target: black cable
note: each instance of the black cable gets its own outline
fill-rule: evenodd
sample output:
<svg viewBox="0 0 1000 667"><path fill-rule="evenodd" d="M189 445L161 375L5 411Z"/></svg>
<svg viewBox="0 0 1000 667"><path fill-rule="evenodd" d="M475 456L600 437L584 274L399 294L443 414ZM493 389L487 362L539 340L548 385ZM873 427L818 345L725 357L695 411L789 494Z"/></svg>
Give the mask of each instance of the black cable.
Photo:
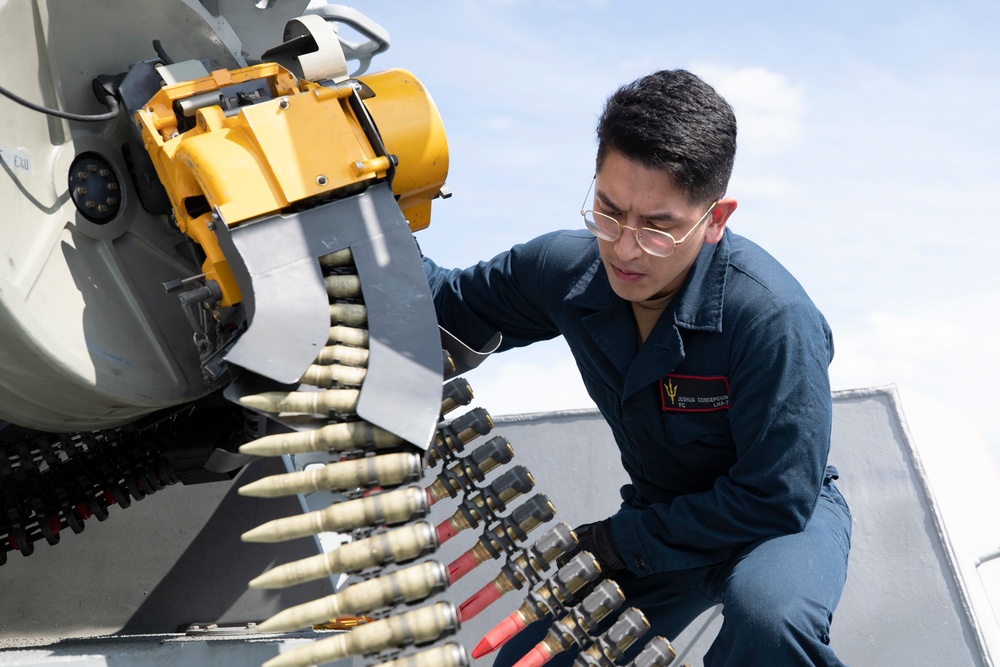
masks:
<svg viewBox="0 0 1000 667"><path fill-rule="evenodd" d="M152 44L155 51L158 57L162 60L165 65L173 65L174 63L173 59L169 56L163 48L160 40L153 40Z"/></svg>
<svg viewBox="0 0 1000 667"><path fill-rule="evenodd" d="M105 114L93 115L87 115L75 114L41 106L24 99L16 95L0 85L0 94L19 104L35 111L72 121L93 122L100 122L114 119L119 113L120 107L117 101L113 96L109 95L104 98L106 104L111 110Z"/></svg>

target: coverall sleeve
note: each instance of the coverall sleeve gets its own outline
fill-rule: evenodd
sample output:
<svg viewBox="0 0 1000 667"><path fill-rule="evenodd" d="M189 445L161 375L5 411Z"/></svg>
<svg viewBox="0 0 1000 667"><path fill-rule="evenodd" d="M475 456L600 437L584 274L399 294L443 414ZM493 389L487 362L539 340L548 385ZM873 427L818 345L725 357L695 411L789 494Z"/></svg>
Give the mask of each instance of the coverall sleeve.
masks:
<svg viewBox="0 0 1000 667"><path fill-rule="evenodd" d="M790 303L774 303L739 326L731 350L730 402L729 418L737 459L726 475L719 476L710 490L677 496L671 503L654 503L647 509L623 509L611 519L611 531L629 569L639 574L701 566L728 558L733 551L763 538L802 531L811 516L824 481L832 420L832 407L828 371L833 351L830 330L818 310L804 298Z"/></svg>
<svg viewBox="0 0 1000 667"><path fill-rule="evenodd" d="M561 333L543 308L544 270L549 242L553 235L549 234L501 253L490 260L465 269L444 269L425 256L423 262L440 324L467 345L475 349L481 348L498 332L502 333L501 351L553 338Z"/></svg>

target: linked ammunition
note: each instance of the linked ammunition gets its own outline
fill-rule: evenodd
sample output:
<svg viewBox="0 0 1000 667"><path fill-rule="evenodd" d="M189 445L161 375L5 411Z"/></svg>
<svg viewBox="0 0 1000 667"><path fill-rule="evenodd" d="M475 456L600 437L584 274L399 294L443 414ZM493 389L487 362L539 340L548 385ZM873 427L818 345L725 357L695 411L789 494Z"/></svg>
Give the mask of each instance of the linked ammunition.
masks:
<svg viewBox="0 0 1000 667"><path fill-rule="evenodd" d="M411 453L391 453L342 461L298 472L269 476L239 488L239 495L257 497L278 497L318 491L348 490L375 485L389 487L412 482L420 479L423 469L421 456Z"/></svg>
<svg viewBox="0 0 1000 667"><path fill-rule="evenodd" d="M427 490L432 504L448 497L455 497L459 494L471 489L484 480L487 473L500 465L509 463L513 456L512 445L502 436L496 436L474 450L470 455L460 458L457 463L441 472Z"/></svg>
<svg viewBox="0 0 1000 667"><path fill-rule="evenodd" d="M433 605L357 626L349 632L322 639L305 646L295 648L264 663L264 667L304 667L328 662L349 656L376 653L390 648L412 644L418 645L434 641L457 630L458 626L457 612L450 603L442 602Z"/></svg>
<svg viewBox="0 0 1000 667"><path fill-rule="evenodd" d="M393 434L365 421L331 423L320 427L293 432L268 435L240 446L240 453L262 456L278 456L289 454L329 451L345 452L366 449L394 449L404 445L405 441ZM432 449L436 447L451 451L462 451L464 445L480 435L488 433L492 428L492 421L488 413L481 408L476 408L438 429ZM441 460L428 451L428 460L435 462Z"/></svg>
<svg viewBox="0 0 1000 667"><path fill-rule="evenodd" d="M258 625L258 629L263 632L289 631L343 615L365 613L402 603L413 603L424 599L447 588L447 573L443 565L435 561L426 561L391 573L351 585L337 593L323 598L286 609Z"/></svg>
<svg viewBox="0 0 1000 667"><path fill-rule="evenodd" d="M543 572L547 570L551 562L577 545L577 537L567 524L559 523L548 530L530 547L515 557L510 559L503 565L499 574L489 583L467 599L459 606L460 619L464 622L472 618L508 592L538 583L542 580Z"/></svg>
<svg viewBox="0 0 1000 667"><path fill-rule="evenodd" d="M447 350L442 350L442 365L443 377L446 381L452 379L458 372L458 370L453 357Z"/></svg>
<svg viewBox="0 0 1000 667"><path fill-rule="evenodd" d="M361 348L367 348L369 344L369 333L367 329L351 327L340 325L335 325L330 328L328 335L328 344L332 345L339 344Z"/></svg>
<svg viewBox="0 0 1000 667"><path fill-rule="evenodd" d="M453 583L483 562L498 558L502 555L512 553L517 549L517 544L524 541L528 533L541 524L551 520L555 513L555 509L544 494L537 494L513 510L511 514L503 518L495 528L485 530L474 546L456 559L448 566L450 583Z"/></svg>
<svg viewBox="0 0 1000 667"><path fill-rule="evenodd" d="M240 446L240 453L262 456L278 456L290 454L327 451L331 450L341 452L358 450L370 447L376 449L389 449L401 447L405 442L397 436L365 421L357 421L329 424L318 429L268 435Z"/></svg>
<svg viewBox="0 0 1000 667"><path fill-rule="evenodd" d="M442 394L442 403L441 414L442 416L462 406L468 405L473 399L473 394L470 384L463 378L456 378L445 383Z"/></svg>
<svg viewBox="0 0 1000 667"><path fill-rule="evenodd" d="M335 298L347 298L360 299L362 296L361 284L358 276L354 274L336 274L327 276L324 279L328 296Z"/></svg>
<svg viewBox="0 0 1000 667"><path fill-rule="evenodd" d="M440 646L430 648L372 666L375 667L468 667L470 660L468 653L462 645L454 642L450 642Z"/></svg>
<svg viewBox="0 0 1000 667"><path fill-rule="evenodd" d="M671 664L676 656L676 651L668 640L660 635L652 638L634 660L628 664L628 667L666 667Z"/></svg>
<svg viewBox="0 0 1000 667"><path fill-rule="evenodd" d="M325 509L300 515L272 520L243 534L242 539L246 542L280 542L328 531L345 532L360 528L397 524L428 514L429 506L425 492L416 485L335 504Z"/></svg>
<svg viewBox="0 0 1000 667"><path fill-rule="evenodd" d="M523 466L518 465L500 476L487 487L465 499L450 517L437 526L439 540L442 544L462 530L476 527L482 523L488 525L499 520L498 513L505 511L508 503L515 498L530 490L534 485L534 481L529 471Z"/></svg>
<svg viewBox="0 0 1000 667"><path fill-rule="evenodd" d="M592 639L588 633L612 611L622 604L624 596L616 584L608 580L604 580L576 606L570 609L569 613L553 623L545 638L515 664L515 667L539 667L549 661L552 657L573 647L583 647L589 645Z"/></svg>
<svg viewBox="0 0 1000 667"><path fill-rule="evenodd" d="M367 324L367 309L363 304L345 303L334 303L329 306L331 322L348 326L363 327Z"/></svg>
<svg viewBox="0 0 1000 667"><path fill-rule="evenodd" d="M323 415L347 415L355 413L360 394L358 389L331 389L324 391L293 392L283 391L274 391L240 397L240 405L262 412L274 413L287 412Z"/></svg>
<svg viewBox="0 0 1000 667"><path fill-rule="evenodd" d="M597 638L593 645L581 652L573 663L573 667L613 667L624 657L624 652L649 630L649 625L648 621L641 611L633 607L625 610L622 614L607 631Z"/></svg>
<svg viewBox="0 0 1000 667"><path fill-rule="evenodd" d="M471 653L474 659L493 651L501 646L532 622L553 614L562 612L568 600L588 583L597 579L601 572L600 566L590 552L582 551L557 570L555 574L527 595L520 607L489 631Z"/></svg>
<svg viewBox="0 0 1000 667"><path fill-rule="evenodd" d="M376 567L380 567L393 563L404 563L434 551L438 547L436 532L431 524L424 520L392 529L374 536L344 544L333 551L275 567L252 580L248 586L257 589L272 589L286 587L320 579L334 574L359 572Z"/></svg>
<svg viewBox="0 0 1000 667"><path fill-rule="evenodd" d="M435 441L426 452L426 466L431 467L442 461L451 461L455 459L457 454L463 450L468 442L481 435L485 435L491 431L493 427L492 419L487 411L481 408L474 409L439 427L436 436Z"/></svg>
<svg viewBox="0 0 1000 667"><path fill-rule="evenodd" d="M315 365L321 366L338 365L363 368L367 366L370 354L368 348L352 347L344 345L334 344L322 348L315 361Z"/></svg>
<svg viewBox="0 0 1000 667"><path fill-rule="evenodd" d="M340 364L324 365L315 364L310 366L300 378L299 383L326 389L330 388L357 387L361 386L367 374L367 369Z"/></svg>
<svg viewBox="0 0 1000 667"><path fill-rule="evenodd" d="M319 257L319 262L322 267L327 268L342 268L354 266L353 256L350 248L345 248Z"/></svg>

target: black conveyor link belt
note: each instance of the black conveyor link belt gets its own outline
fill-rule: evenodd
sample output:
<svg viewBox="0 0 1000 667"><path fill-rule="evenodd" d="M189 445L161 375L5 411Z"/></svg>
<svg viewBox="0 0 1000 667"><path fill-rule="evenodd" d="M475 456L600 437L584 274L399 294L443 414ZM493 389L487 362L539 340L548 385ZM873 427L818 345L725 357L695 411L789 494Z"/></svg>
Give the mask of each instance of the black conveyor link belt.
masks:
<svg viewBox="0 0 1000 667"><path fill-rule="evenodd" d="M191 410L182 410L162 419L105 430L67 434L27 432L15 439L0 441L0 566L6 562L8 552L18 551L25 556L33 554L35 541L43 540L53 545L59 542L61 531L65 529L78 533L84 530L86 520L93 516L102 522L108 518L111 504L126 508L132 503L180 481L164 452L170 443L172 434L182 427Z"/></svg>

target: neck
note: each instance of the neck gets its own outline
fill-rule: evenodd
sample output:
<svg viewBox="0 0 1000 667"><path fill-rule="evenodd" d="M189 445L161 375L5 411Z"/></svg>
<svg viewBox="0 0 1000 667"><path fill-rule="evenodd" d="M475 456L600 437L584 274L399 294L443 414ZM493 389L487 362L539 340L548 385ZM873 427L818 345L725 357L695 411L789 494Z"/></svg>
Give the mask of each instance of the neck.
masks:
<svg viewBox="0 0 1000 667"><path fill-rule="evenodd" d="M673 297L676 293L676 291L664 295L656 297L643 301L633 301L631 304L639 335L640 344L645 342L659 318Z"/></svg>

